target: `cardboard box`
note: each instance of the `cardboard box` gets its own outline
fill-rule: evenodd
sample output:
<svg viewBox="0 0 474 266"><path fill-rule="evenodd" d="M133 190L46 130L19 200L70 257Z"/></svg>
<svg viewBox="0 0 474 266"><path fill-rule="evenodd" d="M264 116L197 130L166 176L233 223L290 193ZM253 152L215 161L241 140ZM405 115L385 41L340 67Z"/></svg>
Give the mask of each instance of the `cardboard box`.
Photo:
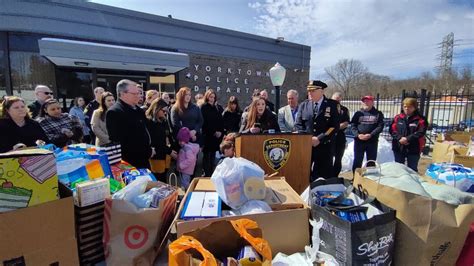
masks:
<svg viewBox="0 0 474 266"><path fill-rule="evenodd" d="M266 191L266 196L264 200L268 203L273 210L293 209L298 208L302 208L305 206L305 202L301 198L286 181L284 177L273 177L271 178L265 179ZM196 185L194 191L208 191L206 192L216 191L215 187L211 180L207 178L200 178Z"/></svg>
<svg viewBox="0 0 474 266"><path fill-rule="evenodd" d="M178 218L181 213L187 198L192 191L195 191L197 185L201 180L205 180L203 184L198 188L203 189L209 189L209 179L195 178L190 185L186 194L179 207L174 224L178 237L184 234L206 226L216 221L227 220L234 220L244 218L250 219L256 221L263 232L263 238L267 240L271 246L273 255L282 252L286 254L291 254L304 251L304 247L310 243L309 214L309 208L300 198L302 207L294 209L279 210L267 213L256 214L215 218L190 221L185 221ZM289 188L280 188L276 193L281 193ZM293 197L285 197L290 203ZM276 187L282 186L280 182ZM291 189L294 194L298 194ZM280 178L283 182L285 180Z"/></svg>
<svg viewBox="0 0 474 266"><path fill-rule="evenodd" d="M435 142L433 149L432 156L432 162L434 163L451 162L454 152L455 148L459 153L465 154L467 153L468 147L463 145L456 144L445 141L446 142Z"/></svg>
<svg viewBox="0 0 474 266"><path fill-rule="evenodd" d="M0 154L0 212L4 212L31 206L58 199L58 179L56 169L56 162L54 154L50 151L41 149L27 149Z"/></svg>
<svg viewBox="0 0 474 266"><path fill-rule="evenodd" d="M39 205L0 214L0 265L79 265L74 226L73 199L71 197L53 201Z"/></svg>
<svg viewBox="0 0 474 266"><path fill-rule="evenodd" d="M457 131L455 132L440 134L438 134L436 139L438 142L447 141L455 141L467 144L469 143L471 136L474 136L474 132L467 132L461 131ZM443 136L444 134L444 138Z"/></svg>
<svg viewBox="0 0 474 266"><path fill-rule="evenodd" d="M462 149L455 148L453 151L452 157L451 161L452 163L461 164L466 167L474 168L474 156L470 156L466 155L467 152L467 148L460 148Z"/></svg>

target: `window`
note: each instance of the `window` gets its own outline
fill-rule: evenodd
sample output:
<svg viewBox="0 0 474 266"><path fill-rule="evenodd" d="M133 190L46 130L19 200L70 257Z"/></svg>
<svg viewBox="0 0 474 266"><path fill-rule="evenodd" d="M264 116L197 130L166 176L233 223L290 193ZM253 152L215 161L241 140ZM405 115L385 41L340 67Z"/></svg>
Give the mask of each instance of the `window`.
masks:
<svg viewBox="0 0 474 266"><path fill-rule="evenodd" d="M7 60L6 55L7 57L6 48L6 33L4 32L0 32L0 97L7 95L6 82Z"/></svg>
<svg viewBox="0 0 474 266"><path fill-rule="evenodd" d="M162 93L165 92L169 93L172 98L175 93L175 76L176 75L172 74L171 75L163 76L150 76L150 89L153 89L158 91Z"/></svg>
<svg viewBox="0 0 474 266"><path fill-rule="evenodd" d="M56 72L57 82L57 97L64 107L69 108L72 100L77 97L81 96L85 99L86 103L90 101L94 98L92 87L92 74L86 70L80 70L64 69L58 68Z"/></svg>
<svg viewBox="0 0 474 266"><path fill-rule="evenodd" d="M39 84L45 85L51 88L54 92L56 91L55 68L53 64L39 54L38 40L42 37L37 35L11 34L9 36L10 60L13 94L22 97L28 103L35 101L34 90L35 86Z"/></svg>

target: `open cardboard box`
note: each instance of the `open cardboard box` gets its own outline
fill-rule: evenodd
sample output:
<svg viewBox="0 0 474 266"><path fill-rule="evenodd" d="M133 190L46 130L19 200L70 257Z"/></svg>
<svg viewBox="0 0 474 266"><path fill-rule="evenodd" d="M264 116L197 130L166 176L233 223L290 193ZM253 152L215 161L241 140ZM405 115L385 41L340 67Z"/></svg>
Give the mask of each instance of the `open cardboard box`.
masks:
<svg viewBox="0 0 474 266"><path fill-rule="evenodd" d="M55 200L29 207L3 213L0 213L0 265L79 265L78 255L74 224L74 208L72 196L64 199Z"/></svg>
<svg viewBox="0 0 474 266"><path fill-rule="evenodd" d="M189 194L197 189L201 191L215 191L212 182L207 178L195 178L190 185L179 207L174 224L178 237L184 234L206 226L216 221L227 220L233 220L245 218L256 221L263 232L263 238L269 242L272 249L273 254L280 252L287 254L291 254L304 251L304 247L310 243L309 212L309 207L289 185L283 178L271 178L266 180L267 187L271 187L275 195L284 200L287 204L275 203L271 205L273 212L257 214L223 217L199 220L190 220L186 221L179 218Z"/></svg>

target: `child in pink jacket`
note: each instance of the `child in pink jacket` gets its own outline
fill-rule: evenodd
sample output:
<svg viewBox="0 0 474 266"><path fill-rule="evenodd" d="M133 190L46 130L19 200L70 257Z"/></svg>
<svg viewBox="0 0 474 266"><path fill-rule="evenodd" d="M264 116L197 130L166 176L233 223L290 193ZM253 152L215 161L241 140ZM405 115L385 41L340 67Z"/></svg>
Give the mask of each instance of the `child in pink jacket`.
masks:
<svg viewBox="0 0 474 266"><path fill-rule="evenodd" d="M177 169L180 173L180 183L183 188L187 189L190 183L191 177L193 175L197 159L197 155L199 151L199 145L194 143L190 143L189 141L191 138L191 134L189 128L184 127L179 130L177 135L177 139L181 148L178 155L177 162Z"/></svg>

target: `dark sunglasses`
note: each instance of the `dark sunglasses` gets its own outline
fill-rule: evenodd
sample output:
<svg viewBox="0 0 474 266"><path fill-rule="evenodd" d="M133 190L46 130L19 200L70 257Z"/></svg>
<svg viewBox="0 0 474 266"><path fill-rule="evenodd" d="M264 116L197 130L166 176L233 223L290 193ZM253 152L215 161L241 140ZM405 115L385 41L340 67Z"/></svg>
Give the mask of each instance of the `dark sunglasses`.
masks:
<svg viewBox="0 0 474 266"><path fill-rule="evenodd" d="M48 95L53 95L53 92L42 92L43 94Z"/></svg>

